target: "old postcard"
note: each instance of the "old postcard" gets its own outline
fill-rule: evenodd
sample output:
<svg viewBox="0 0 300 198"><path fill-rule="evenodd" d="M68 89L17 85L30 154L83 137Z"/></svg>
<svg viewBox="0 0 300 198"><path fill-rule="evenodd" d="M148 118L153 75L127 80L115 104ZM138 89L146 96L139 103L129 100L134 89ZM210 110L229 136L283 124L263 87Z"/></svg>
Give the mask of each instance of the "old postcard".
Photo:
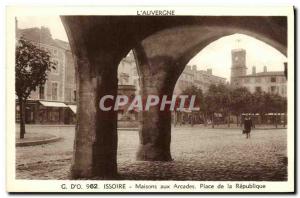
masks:
<svg viewBox="0 0 300 198"><path fill-rule="evenodd" d="M7 159L6 172L8 192L125 192L176 192L197 193L234 192L255 193L276 192L294 192L294 101L294 7L106 7L16 7L7 7L7 52L6 69L7 73L6 106L7 129L6 134Z"/></svg>

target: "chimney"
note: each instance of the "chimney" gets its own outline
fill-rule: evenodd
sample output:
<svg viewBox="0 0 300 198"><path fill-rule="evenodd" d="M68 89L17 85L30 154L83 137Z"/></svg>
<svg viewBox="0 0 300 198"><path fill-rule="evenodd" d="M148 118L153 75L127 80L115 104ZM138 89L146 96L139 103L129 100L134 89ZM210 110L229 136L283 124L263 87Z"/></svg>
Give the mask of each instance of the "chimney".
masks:
<svg viewBox="0 0 300 198"><path fill-rule="evenodd" d="M207 69L207 74L212 75L212 69Z"/></svg>
<svg viewBox="0 0 300 198"><path fill-rule="evenodd" d="M267 72L267 66L264 66L264 70L262 71Z"/></svg>
<svg viewBox="0 0 300 198"><path fill-rule="evenodd" d="M192 68L193 71L196 71L197 70L197 66L195 65L193 65Z"/></svg>
<svg viewBox="0 0 300 198"><path fill-rule="evenodd" d="M255 75L256 73L256 67L254 65L252 68L252 74Z"/></svg>

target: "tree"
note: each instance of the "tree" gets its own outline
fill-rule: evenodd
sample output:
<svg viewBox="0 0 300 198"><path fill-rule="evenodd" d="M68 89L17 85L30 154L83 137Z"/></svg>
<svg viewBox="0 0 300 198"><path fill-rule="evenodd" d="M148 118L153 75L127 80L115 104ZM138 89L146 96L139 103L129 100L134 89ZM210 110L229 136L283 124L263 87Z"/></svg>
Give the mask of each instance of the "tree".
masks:
<svg viewBox="0 0 300 198"><path fill-rule="evenodd" d="M248 105L246 107L246 112L254 115L259 114L259 115L263 115L265 114L265 110L264 95L265 93L260 90L258 90L256 91L250 95L250 97L248 101ZM255 126L256 123L253 122L254 126Z"/></svg>
<svg viewBox="0 0 300 198"><path fill-rule="evenodd" d="M212 126L214 129L214 114L217 113L221 113L228 116L229 114L230 94L229 96L230 91L229 87L223 84L216 85L212 84L209 88L205 96L206 109L208 113L211 117L212 121Z"/></svg>
<svg viewBox="0 0 300 198"><path fill-rule="evenodd" d="M232 112L236 115L237 121L237 125L239 124L238 119L242 112L248 112L250 102L251 94L247 88L243 87L240 88L237 88L232 90L230 96L231 94L231 99L230 106L231 112Z"/></svg>
<svg viewBox="0 0 300 198"><path fill-rule="evenodd" d="M187 88L183 91L182 92L181 94L183 95L187 95L190 96L195 95L196 97L195 102L195 106L200 107L200 109L201 109L203 102L204 104L203 98L203 94L202 89L198 88L195 86L191 86Z"/></svg>
<svg viewBox="0 0 300 198"><path fill-rule="evenodd" d="M204 106L204 99L202 89L198 88L195 86L191 86L189 87L184 90L183 90L181 94L184 95L192 96L193 94L196 97L195 102L195 107L199 107L200 108L200 112L197 113L200 113L201 112ZM193 125L193 118L192 116L191 124Z"/></svg>
<svg viewBox="0 0 300 198"><path fill-rule="evenodd" d="M217 100L218 100L216 96L217 94L217 86L213 84L214 85L210 85L208 90L205 95L206 110L206 114L207 114L211 117L212 127L213 129L214 127L214 113L218 111L218 104Z"/></svg>
<svg viewBox="0 0 300 198"><path fill-rule="evenodd" d="M268 110L268 112L273 113L273 116L276 128L278 127L278 114L281 113L285 113L286 111L287 104L285 99L279 95L277 94L271 94L269 99L268 103L265 104Z"/></svg>
<svg viewBox="0 0 300 198"><path fill-rule="evenodd" d="M24 138L25 130L25 108L26 102L32 91L35 91L38 86L44 85L47 79L47 72L51 70L51 69L55 69L55 63L51 61L51 57L49 52L43 50L38 47L22 37L17 41L15 67L16 71L16 95L17 95L20 107L20 139Z"/></svg>

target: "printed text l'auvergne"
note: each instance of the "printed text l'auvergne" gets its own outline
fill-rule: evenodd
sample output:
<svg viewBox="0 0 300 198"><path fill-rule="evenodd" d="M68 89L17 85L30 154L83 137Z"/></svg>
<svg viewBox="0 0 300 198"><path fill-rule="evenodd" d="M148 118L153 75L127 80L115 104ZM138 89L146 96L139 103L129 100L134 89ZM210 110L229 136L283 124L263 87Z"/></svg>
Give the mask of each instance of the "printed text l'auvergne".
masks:
<svg viewBox="0 0 300 198"><path fill-rule="evenodd" d="M175 15L175 10L137 10L137 15L148 16L171 16Z"/></svg>

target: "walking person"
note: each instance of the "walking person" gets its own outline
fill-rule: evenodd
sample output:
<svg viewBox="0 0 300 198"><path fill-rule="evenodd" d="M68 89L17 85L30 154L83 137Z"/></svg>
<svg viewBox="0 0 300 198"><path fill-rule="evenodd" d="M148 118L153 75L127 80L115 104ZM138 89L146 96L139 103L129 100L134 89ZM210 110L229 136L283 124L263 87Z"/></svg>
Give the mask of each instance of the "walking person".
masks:
<svg viewBox="0 0 300 198"><path fill-rule="evenodd" d="M243 133L247 134L246 135L247 140L249 138L250 138L251 129L253 126L253 124L251 118L247 117L246 117L244 121L244 128Z"/></svg>

